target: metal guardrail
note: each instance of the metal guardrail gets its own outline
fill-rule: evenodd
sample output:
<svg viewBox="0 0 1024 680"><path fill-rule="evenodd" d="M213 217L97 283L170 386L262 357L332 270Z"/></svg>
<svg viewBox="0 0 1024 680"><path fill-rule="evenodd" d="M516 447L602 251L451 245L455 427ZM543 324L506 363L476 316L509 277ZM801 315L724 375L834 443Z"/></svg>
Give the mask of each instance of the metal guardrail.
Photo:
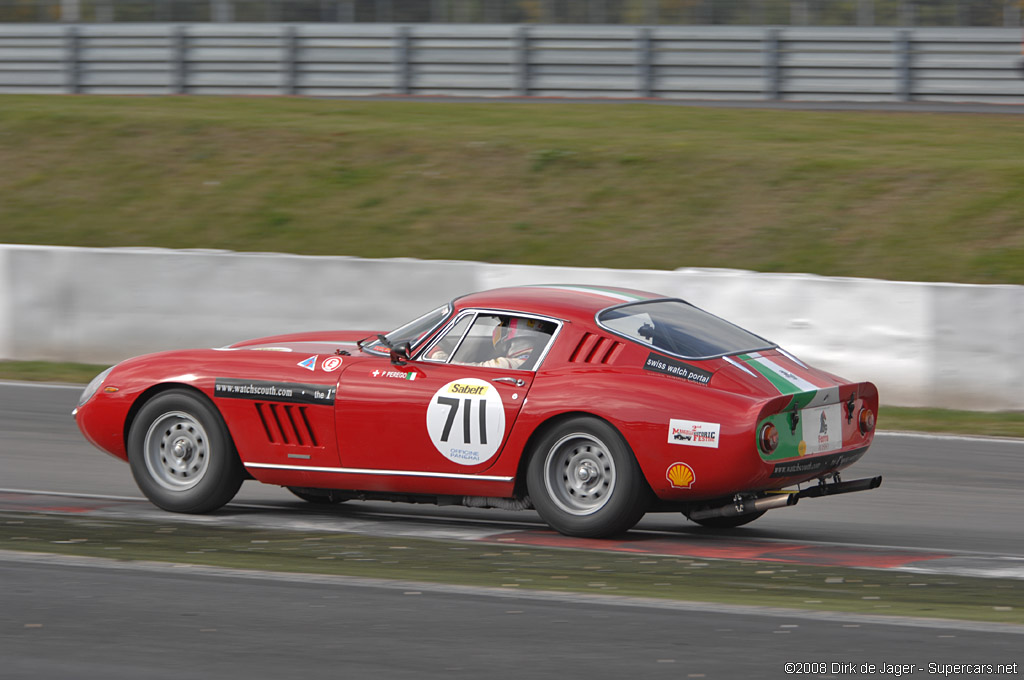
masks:
<svg viewBox="0 0 1024 680"><path fill-rule="evenodd" d="M703 25L952 26L1020 26L1022 9L1020 0L0 0L0 22L268 22L497 23Z"/></svg>
<svg viewBox="0 0 1024 680"><path fill-rule="evenodd" d="M1024 83L1019 74L1020 34L1014 29L720 27L395 24L77 24L0 24L0 93L181 94L345 96L390 95L593 97L730 100L875 101L949 101L1024 103Z"/></svg>

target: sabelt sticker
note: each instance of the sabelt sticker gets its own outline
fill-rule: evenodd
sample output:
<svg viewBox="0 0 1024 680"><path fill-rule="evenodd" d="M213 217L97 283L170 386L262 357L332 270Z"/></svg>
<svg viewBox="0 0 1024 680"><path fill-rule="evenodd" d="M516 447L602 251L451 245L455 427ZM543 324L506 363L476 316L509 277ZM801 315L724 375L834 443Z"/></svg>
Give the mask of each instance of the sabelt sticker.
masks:
<svg viewBox="0 0 1024 680"><path fill-rule="evenodd" d="M335 356L331 356L324 359L321 365L322 370L326 372L332 372L338 369L342 365L343 361L340 357Z"/></svg>
<svg viewBox="0 0 1024 680"><path fill-rule="evenodd" d="M666 472L666 478L674 488L691 488L695 480L695 474L692 468L685 463L680 462L676 462L669 467Z"/></svg>
<svg viewBox="0 0 1024 680"><path fill-rule="evenodd" d="M720 423L708 423L677 419L671 419L669 425L668 443L679 445L710 448L719 448Z"/></svg>
<svg viewBox="0 0 1024 680"><path fill-rule="evenodd" d="M481 464L493 457L500 448L505 428L505 414L501 396L497 389L481 379L465 378L450 382L439 389L432 397L426 411L426 425L430 439L439 452L454 463L468 466Z"/></svg>

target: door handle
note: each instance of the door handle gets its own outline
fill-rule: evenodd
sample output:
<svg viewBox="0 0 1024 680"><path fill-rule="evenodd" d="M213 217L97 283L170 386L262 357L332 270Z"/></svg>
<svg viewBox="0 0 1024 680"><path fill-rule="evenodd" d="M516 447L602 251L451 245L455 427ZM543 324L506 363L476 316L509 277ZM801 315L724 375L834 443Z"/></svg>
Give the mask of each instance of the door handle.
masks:
<svg viewBox="0 0 1024 680"><path fill-rule="evenodd" d="M526 383L523 379L511 377L500 377L492 379L492 382L497 382L509 384L519 387L523 387Z"/></svg>

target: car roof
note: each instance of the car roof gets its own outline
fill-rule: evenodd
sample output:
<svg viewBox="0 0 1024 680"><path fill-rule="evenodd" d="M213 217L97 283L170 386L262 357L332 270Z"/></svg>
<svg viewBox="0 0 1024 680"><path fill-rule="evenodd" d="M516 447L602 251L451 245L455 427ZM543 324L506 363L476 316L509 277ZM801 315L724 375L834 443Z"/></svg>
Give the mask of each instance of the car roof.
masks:
<svg viewBox="0 0 1024 680"><path fill-rule="evenodd" d="M593 320L598 311L621 304L664 298L664 296L644 291L617 287L565 284L544 284L502 288L474 293L458 298L454 302L456 309L479 308L530 313L570 320Z"/></svg>

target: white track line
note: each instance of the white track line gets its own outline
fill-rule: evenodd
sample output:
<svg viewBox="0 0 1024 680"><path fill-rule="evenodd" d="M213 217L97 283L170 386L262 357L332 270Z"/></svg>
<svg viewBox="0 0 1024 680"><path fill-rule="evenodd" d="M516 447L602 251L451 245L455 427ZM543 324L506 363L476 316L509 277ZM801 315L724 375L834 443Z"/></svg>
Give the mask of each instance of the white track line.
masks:
<svg viewBox="0 0 1024 680"><path fill-rule="evenodd" d="M810 620L847 624L851 623L1024 635L1024 625L974 621L860 614L845 612L829 612L761 606L695 602L611 595L520 590L492 587L455 585L334 575L308 574L250 570L200 565L117 560L106 558L68 556L48 553L28 553L0 550L0 562L130 571L263 581L312 584L405 591L414 590L443 594L477 596L503 599L667 610Z"/></svg>

